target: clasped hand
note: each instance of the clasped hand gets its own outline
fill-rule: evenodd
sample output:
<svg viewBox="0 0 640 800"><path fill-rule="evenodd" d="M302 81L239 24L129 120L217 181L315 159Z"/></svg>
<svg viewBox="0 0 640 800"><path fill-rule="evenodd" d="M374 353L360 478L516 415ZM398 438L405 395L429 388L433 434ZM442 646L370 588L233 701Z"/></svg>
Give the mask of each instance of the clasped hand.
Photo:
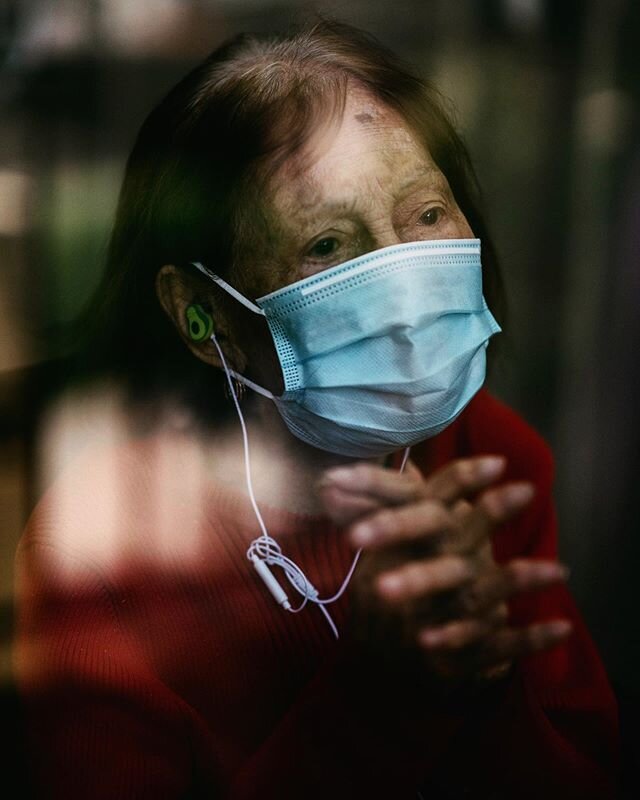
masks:
<svg viewBox="0 0 640 800"><path fill-rule="evenodd" d="M356 636L378 642L387 652L394 642L421 652L432 674L452 682L494 678L504 674L518 657L554 646L571 633L569 620L554 620L513 629L508 623L507 600L518 593L541 589L566 579L567 571L560 563L548 560L518 559L498 565L492 555L490 535L501 525L522 511L534 497L533 485L523 482L496 485L505 468L505 459L499 456L484 456L454 461L425 478L409 463L403 473L364 463L327 470L318 488L330 518L345 528L353 547L364 550L351 586L353 604L357 611Z"/></svg>

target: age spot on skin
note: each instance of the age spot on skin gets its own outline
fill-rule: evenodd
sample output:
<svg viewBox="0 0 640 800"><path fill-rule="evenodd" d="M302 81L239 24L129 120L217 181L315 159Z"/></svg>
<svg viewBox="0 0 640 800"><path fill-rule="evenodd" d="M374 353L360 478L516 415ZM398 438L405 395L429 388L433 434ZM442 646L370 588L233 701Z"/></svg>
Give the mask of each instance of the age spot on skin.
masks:
<svg viewBox="0 0 640 800"><path fill-rule="evenodd" d="M355 115L355 119L362 124L367 124L373 121L373 117L369 113L363 112L364 113L359 113Z"/></svg>

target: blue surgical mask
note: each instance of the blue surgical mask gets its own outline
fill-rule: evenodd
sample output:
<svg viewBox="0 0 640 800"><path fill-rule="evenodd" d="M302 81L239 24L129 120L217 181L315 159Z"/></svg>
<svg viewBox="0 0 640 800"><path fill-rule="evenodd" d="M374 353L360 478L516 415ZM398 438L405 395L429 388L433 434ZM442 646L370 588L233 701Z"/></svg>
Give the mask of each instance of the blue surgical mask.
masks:
<svg viewBox="0 0 640 800"><path fill-rule="evenodd" d="M234 371L235 378L273 401L291 433L311 446L344 456L362 458L382 456L437 435L460 414L485 381L487 341L500 330L483 297L479 239L449 239L398 244L374 251L263 296L253 303L200 263L193 264L245 306L266 318L279 359L285 386L283 394L278 397Z"/></svg>

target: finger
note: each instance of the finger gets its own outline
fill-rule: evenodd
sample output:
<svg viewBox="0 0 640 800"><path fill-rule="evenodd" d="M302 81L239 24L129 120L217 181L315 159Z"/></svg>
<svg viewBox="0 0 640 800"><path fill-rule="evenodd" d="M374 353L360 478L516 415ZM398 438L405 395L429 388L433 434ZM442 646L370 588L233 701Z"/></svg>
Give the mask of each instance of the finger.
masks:
<svg viewBox="0 0 640 800"><path fill-rule="evenodd" d="M504 622L506 618L505 601L515 594L544 588L567 579L568 571L565 566L556 562L544 561L516 560L485 575L477 577L473 566L468 560L452 555L411 562L393 570L382 573L376 580L376 588L380 596L388 602L395 604L418 600L442 592L458 589L449 604L449 611L446 616L488 619L493 625L496 620Z"/></svg>
<svg viewBox="0 0 640 800"><path fill-rule="evenodd" d="M380 501L370 496L343 491L340 487L332 485L323 485L318 487L318 493L327 514L336 525L346 526L363 516L373 513L380 509Z"/></svg>
<svg viewBox="0 0 640 800"><path fill-rule="evenodd" d="M451 506L451 510L455 517L461 521L465 521L474 508L474 505L465 499L460 499Z"/></svg>
<svg viewBox="0 0 640 800"><path fill-rule="evenodd" d="M477 672L475 677L477 681L484 683L491 683L505 678L510 672L513 666L513 661L506 661Z"/></svg>
<svg viewBox="0 0 640 800"><path fill-rule="evenodd" d="M446 556L438 558L410 562L397 569L383 573L378 576L375 583L378 594L387 601L394 604L457 588L472 579L474 572L472 567L468 561L457 556Z"/></svg>
<svg viewBox="0 0 640 800"><path fill-rule="evenodd" d="M426 500L394 508L386 507L357 521L350 529L349 536L352 545L356 547L366 547L372 550L379 550L392 545L411 542L441 534L451 532L457 524L455 517L439 502L432 500Z"/></svg>
<svg viewBox="0 0 640 800"><path fill-rule="evenodd" d="M466 511L462 517L463 524L459 526L460 535L458 539L452 543L456 552L469 552L475 549L489 537L496 527L510 520L524 509L533 499L535 492L535 487L529 482L515 482L485 491L478 499L470 511ZM456 516L461 519L460 511Z"/></svg>
<svg viewBox="0 0 640 800"><path fill-rule="evenodd" d="M486 455L464 459L458 459L438 470L426 479L423 493L426 497L438 499L445 503L453 503L488 486L500 477L506 465L506 460L503 456L495 455Z"/></svg>
<svg viewBox="0 0 640 800"><path fill-rule="evenodd" d="M536 624L520 629L504 628L495 632L488 643L478 655L479 666L487 667L548 649L566 640L574 628L569 620L563 619Z"/></svg>
<svg viewBox="0 0 640 800"><path fill-rule="evenodd" d="M541 589L566 580L569 573L567 568L558 562L538 560L519 559L480 575L477 579L461 590L455 602L457 614L468 616L482 615L495 606L506 601L515 594Z"/></svg>
<svg viewBox="0 0 640 800"><path fill-rule="evenodd" d="M375 498L384 504L403 504L420 498L424 483L422 476L415 470L403 473L364 462L360 462L350 466L343 466L327 470L319 482L320 487L337 486L343 491Z"/></svg>
<svg viewBox="0 0 640 800"><path fill-rule="evenodd" d="M438 499L447 502L452 502L464 496L481 490L497 479L503 471L506 462L504 457L490 455L457 460L437 471L425 481L416 469L403 473L363 462L350 466L343 466L326 471L320 483L324 485L337 485L344 490L374 496L386 504L402 504L422 498Z"/></svg>
<svg viewBox="0 0 640 800"><path fill-rule="evenodd" d="M457 650L475 644L493 631L498 623L492 619L467 619L454 622L442 626L422 628L417 637L419 645L428 650Z"/></svg>

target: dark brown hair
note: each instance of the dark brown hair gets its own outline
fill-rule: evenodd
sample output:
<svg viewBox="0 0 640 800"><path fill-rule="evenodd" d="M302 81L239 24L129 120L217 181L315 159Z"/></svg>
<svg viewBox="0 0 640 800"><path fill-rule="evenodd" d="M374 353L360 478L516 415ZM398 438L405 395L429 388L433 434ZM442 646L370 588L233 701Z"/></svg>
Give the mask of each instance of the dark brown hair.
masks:
<svg viewBox="0 0 640 800"><path fill-rule="evenodd" d="M177 393L194 407L204 397L206 409L217 411L212 401L220 386L220 376L189 353L159 305L154 288L155 276L163 264L172 263L187 269L190 260L201 260L223 275L231 273L238 254L239 230L247 230L245 210L252 205L270 174L305 143L315 122L341 110L348 82L355 82L400 114L419 137L448 181L458 204L475 233L483 242L484 287L488 303L499 319L502 309L501 283L496 258L480 207L478 187L466 148L455 129L442 96L370 35L343 23L325 20L292 35L272 39L241 34L222 46L184 77L151 112L142 126L128 160L102 282L88 315L92 328L89 355L93 365L121 378L138 398Z"/></svg>

